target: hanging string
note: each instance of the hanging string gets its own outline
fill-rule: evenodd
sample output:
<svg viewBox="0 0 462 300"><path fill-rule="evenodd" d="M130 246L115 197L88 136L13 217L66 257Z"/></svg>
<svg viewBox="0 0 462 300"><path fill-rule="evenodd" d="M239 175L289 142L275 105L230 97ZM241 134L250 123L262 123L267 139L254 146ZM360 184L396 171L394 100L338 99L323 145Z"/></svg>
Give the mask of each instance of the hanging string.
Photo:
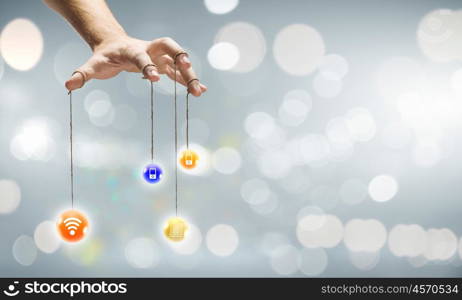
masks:
<svg viewBox="0 0 462 300"><path fill-rule="evenodd" d="M186 147L188 151L189 149L189 94L190 96L189 87L186 96Z"/></svg>
<svg viewBox="0 0 462 300"><path fill-rule="evenodd" d="M151 109L151 161L153 164L154 160L154 116L153 118L154 112L154 107L153 109L154 103L154 91L153 82L151 81L150 95Z"/></svg>
<svg viewBox="0 0 462 300"><path fill-rule="evenodd" d="M175 211L177 217L178 215L178 168L177 164L178 152L178 143L177 139L178 135L177 124L177 70L176 59L178 56L177 54L174 59L174 121L175 123L174 127L175 149L175 156L174 160L175 166Z"/></svg>
<svg viewBox="0 0 462 300"><path fill-rule="evenodd" d="M71 193L71 203L72 209L74 206L74 182L73 161L73 119L72 98L72 91L69 91L68 96L69 94L69 101L70 127L70 173Z"/></svg>

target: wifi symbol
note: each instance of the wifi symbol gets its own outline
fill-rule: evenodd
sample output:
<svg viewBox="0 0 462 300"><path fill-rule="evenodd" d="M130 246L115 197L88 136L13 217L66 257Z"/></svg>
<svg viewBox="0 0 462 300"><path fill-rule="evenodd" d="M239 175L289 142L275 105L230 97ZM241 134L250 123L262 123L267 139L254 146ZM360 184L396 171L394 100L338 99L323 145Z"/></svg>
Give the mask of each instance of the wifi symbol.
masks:
<svg viewBox="0 0 462 300"><path fill-rule="evenodd" d="M73 236L75 235L82 222L82 221L77 218L73 217L70 217L66 219L63 222L70 235Z"/></svg>

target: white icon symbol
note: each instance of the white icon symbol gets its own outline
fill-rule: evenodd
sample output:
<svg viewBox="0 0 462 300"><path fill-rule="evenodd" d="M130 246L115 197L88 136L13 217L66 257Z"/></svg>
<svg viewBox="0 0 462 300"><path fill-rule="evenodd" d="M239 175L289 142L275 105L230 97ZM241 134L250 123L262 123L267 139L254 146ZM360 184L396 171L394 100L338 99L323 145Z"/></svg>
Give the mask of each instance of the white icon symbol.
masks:
<svg viewBox="0 0 462 300"><path fill-rule="evenodd" d="M191 154L190 154L186 156L186 165L192 165L193 163L193 159Z"/></svg>
<svg viewBox="0 0 462 300"><path fill-rule="evenodd" d="M8 287L8 289L3 291L5 295L10 296L8 297L13 297L19 294L19 290L16 290L15 292L15 285L20 283L18 281L14 281L14 284L10 284Z"/></svg>
<svg viewBox="0 0 462 300"><path fill-rule="evenodd" d="M173 238L183 238L184 236L184 230L182 225L180 224L174 224L170 229L169 236Z"/></svg>
<svg viewBox="0 0 462 300"><path fill-rule="evenodd" d="M156 168L149 168L149 179L153 180L157 179L157 172Z"/></svg>
<svg viewBox="0 0 462 300"><path fill-rule="evenodd" d="M70 235L73 236L76 234L76 230L80 227L80 223L82 223L82 221L76 218L72 217L71 217L64 220L64 224Z"/></svg>

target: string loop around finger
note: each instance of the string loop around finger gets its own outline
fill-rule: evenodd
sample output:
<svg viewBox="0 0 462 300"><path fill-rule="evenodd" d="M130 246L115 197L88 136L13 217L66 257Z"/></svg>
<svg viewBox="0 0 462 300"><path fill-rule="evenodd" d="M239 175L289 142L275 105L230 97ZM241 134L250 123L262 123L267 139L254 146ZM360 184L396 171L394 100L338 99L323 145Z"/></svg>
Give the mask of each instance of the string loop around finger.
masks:
<svg viewBox="0 0 462 300"><path fill-rule="evenodd" d="M147 67L152 67L157 68L157 65L153 63L149 63L151 64L147 64L142 68L141 72L143 75L142 79L147 79L147 74L145 72Z"/></svg>
<svg viewBox="0 0 462 300"><path fill-rule="evenodd" d="M199 83L199 79L198 78L194 78L188 81L186 87L187 85L187 92L190 93L190 84L194 81L198 81Z"/></svg>
<svg viewBox="0 0 462 300"><path fill-rule="evenodd" d="M174 62L175 65L176 63L176 61L178 56L183 54L187 56L189 56L187 52L183 50L179 50L174 56L173 58Z"/></svg>
<svg viewBox="0 0 462 300"><path fill-rule="evenodd" d="M86 76L84 72L79 70L75 70L71 75L71 77L76 74L77 74L77 73L81 75L83 80L82 85L78 88L82 88L85 84L87 80Z"/></svg>

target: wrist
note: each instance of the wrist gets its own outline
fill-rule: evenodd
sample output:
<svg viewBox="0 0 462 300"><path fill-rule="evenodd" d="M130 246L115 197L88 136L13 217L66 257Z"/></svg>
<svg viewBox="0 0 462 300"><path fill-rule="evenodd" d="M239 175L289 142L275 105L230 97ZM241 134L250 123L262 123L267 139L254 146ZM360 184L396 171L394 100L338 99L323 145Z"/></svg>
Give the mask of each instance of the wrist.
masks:
<svg viewBox="0 0 462 300"><path fill-rule="evenodd" d="M91 47L94 52L98 49L103 47L106 45L111 44L115 42L122 41L129 39L129 37L125 31L121 28L120 29L112 30L100 35L100 37L96 39L89 42L90 47Z"/></svg>

